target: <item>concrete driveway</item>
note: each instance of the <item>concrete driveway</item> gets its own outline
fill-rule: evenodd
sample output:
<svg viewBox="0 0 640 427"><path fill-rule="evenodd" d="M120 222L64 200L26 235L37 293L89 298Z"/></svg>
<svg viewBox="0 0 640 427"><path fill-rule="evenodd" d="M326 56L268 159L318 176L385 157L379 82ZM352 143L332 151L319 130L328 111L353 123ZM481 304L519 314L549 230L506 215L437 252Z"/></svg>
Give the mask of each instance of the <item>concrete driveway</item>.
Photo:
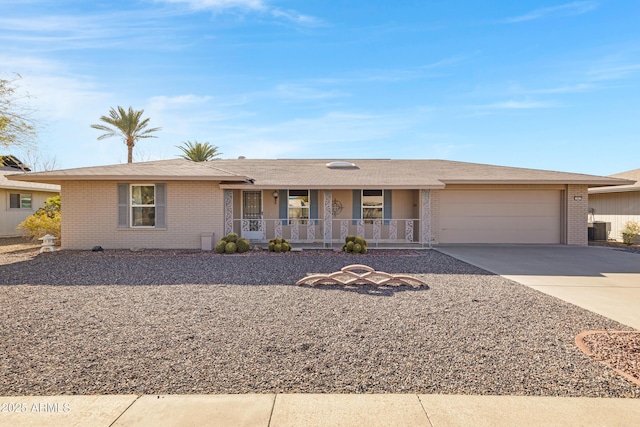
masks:
<svg viewBox="0 0 640 427"><path fill-rule="evenodd" d="M445 245L434 248L450 256L571 303L640 330L640 255L604 247L588 247L557 245Z"/></svg>

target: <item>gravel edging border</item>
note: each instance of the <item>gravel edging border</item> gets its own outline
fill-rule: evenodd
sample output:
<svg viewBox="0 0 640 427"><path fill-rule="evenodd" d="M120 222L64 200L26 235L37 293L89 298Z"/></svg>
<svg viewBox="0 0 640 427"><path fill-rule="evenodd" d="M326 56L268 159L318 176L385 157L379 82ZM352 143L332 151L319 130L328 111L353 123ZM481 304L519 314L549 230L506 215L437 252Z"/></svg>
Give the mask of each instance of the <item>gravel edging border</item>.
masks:
<svg viewBox="0 0 640 427"><path fill-rule="evenodd" d="M640 334L638 331L616 331L594 330L582 332L575 337L575 342L578 348L589 357L607 367L610 368L618 374L636 385L640 387L640 379L637 378L613 366L606 361L600 359L600 355L593 353L583 340L588 336L599 334Z"/></svg>

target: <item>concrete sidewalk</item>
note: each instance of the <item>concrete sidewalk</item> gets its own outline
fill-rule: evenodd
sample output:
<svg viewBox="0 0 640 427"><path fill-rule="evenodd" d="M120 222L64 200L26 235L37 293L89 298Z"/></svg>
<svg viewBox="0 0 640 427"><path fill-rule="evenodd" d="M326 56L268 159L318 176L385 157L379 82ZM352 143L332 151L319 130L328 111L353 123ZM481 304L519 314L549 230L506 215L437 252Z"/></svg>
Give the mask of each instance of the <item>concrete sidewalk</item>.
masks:
<svg viewBox="0 0 640 427"><path fill-rule="evenodd" d="M164 395L9 397L0 397L0 426L159 426L249 426L253 427L316 426L418 426L433 427L456 426L582 426L626 426L637 425L640 415L640 399L613 399L495 396L430 395L400 394L364 395L342 394L252 394L246 395Z"/></svg>
<svg viewBox="0 0 640 427"><path fill-rule="evenodd" d="M581 307L640 330L640 255L604 247L591 247L556 245L447 245L435 248L440 252Z"/></svg>

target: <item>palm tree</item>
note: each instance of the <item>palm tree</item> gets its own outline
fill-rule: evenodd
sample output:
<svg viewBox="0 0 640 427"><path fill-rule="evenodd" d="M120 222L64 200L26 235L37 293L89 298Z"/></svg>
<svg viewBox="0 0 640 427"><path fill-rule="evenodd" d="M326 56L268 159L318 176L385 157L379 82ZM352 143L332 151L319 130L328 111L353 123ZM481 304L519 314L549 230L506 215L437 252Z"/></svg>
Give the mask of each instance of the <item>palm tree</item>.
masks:
<svg viewBox="0 0 640 427"><path fill-rule="evenodd" d="M100 120L107 124L97 124L91 125L92 128L107 132L96 139L100 140L111 137L118 136L122 137L123 141L127 146L128 152L128 163L133 163L132 156L133 149L138 139L147 138L158 138L149 134L160 130L161 128L154 128L146 129L149 123L149 118L140 120L144 110L136 111L130 106L127 112L123 107L118 106L117 109L111 108L109 112L109 116L101 116Z"/></svg>
<svg viewBox="0 0 640 427"><path fill-rule="evenodd" d="M187 141L183 142L184 146L175 146L185 153L179 157L196 162L200 162L212 160L224 153L218 152L219 147L211 145L207 142L203 143L196 141L193 142Z"/></svg>

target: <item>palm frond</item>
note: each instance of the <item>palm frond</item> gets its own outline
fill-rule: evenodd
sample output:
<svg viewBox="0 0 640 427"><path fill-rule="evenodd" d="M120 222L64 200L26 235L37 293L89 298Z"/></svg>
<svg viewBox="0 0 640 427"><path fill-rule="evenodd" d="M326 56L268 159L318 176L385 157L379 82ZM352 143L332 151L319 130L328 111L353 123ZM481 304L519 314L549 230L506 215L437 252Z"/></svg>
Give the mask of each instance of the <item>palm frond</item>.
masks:
<svg viewBox="0 0 640 427"><path fill-rule="evenodd" d="M224 153L218 152L219 147L211 145L207 142L203 143L196 141L192 142L188 141L183 142L184 146L175 146L185 154L179 156L179 157L196 162L202 162L211 160Z"/></svg>
<svg viewBox="0 0 640 427"><path fill-rule="evenodd" d="M161 127L146 129L149 123L150 118L140 119L145 110L134 110L130 105L127 111L121 105L116 108L111 108L108 116L100 116L101 124L97 124L91 125L92 128L107 132L96 139L100 140L116 136L121 136L128 149L128 163L132 162L132 150L138 139L147 138L158 138L150 133L161 131Z"/></svg>

